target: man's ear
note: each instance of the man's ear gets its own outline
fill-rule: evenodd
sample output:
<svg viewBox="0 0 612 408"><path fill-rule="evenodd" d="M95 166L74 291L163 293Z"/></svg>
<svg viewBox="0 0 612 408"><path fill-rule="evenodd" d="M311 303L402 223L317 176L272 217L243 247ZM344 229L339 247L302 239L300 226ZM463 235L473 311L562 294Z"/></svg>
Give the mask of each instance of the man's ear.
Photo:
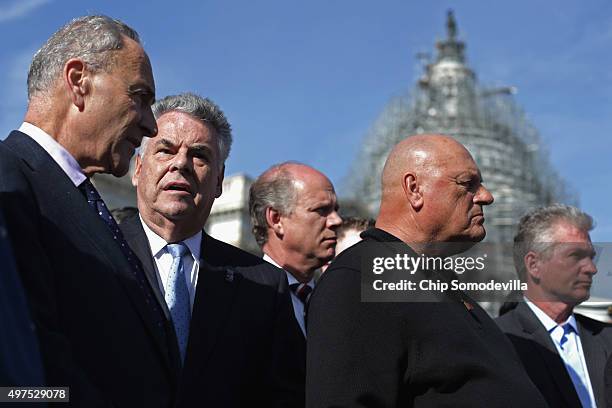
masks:
<svg viewBox="0 0 612 408"><path fill-rule="evenodd" d="M266 207L266 220L268 227L272 229L277 236L281 237L284 235L284 231L281 214L279 211L271 207Z"/></svg>
<svg viewBox="0 0 612 408"><path fill-rule="evenodd" d="M539 281L541 273L539 266L540 266L540 257L535 251L530 251L525 255L523 260L527 274L531 279L532 281L537 282Z"/></svg>
<svg viewBox="0 0 612 408"><path fill-rule="evenodd" d="M141 170L142 164L140 154L137 154L135 158L135 166L134 171L131 178L132 185L135 187L138 187L138 181Z"/></svg>
<svg viewBox="0 0 612 408"><path fill-rule="evenodd" d="M83 111L85 107L85 97L91 90L91 73L87 68L85 62L79 58L71 58L64 64L63 75L63 79L66 89L70 96L72 103L79 111Z"/></svg>
<svg viewBox="0 0 612 408"><path fill-rule="evenodd" d="M407 200L414 209L418 211L423 206L424 200L420 183L417 177L414 173L406 173L403 178L402 183L403 190Z"/></svg>
<svg viewBox="0 0 612 408"><path fill-rule="evenodd" d="M221 169L217 178L217 183L216 187L215 198L217 198L221 196L223 190L222 189L222 185L224 178L225 165L223 165Z"/></svg>

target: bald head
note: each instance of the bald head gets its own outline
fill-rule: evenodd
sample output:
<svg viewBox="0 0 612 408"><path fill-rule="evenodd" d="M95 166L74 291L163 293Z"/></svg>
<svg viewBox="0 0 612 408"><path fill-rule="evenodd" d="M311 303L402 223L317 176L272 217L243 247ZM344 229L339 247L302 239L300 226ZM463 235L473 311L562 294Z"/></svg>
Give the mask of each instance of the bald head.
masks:
<svg viewBox="0 0 612 408"><path fill-rule="evenodd" d="M323 173L312 167L302 163L296 162L285 162L275 165L263 172L257 180L268 181L278 178L286 178L294 181L294 183L303 184L304 180L307 180L315 178L319 178L324 179L331 184L329 180Z"/></svg>
<svg viewBox="0 0 612 408"><path fill-rule="evenodd" d="M472 157L465 147L451 137L443 135L429 134L425 135L417 135L406 138L394 146L385 163L382 176L383 200L385 195L402 189L402 179L406 173L411 173L426 176L432 176L438 174L448 161L455 159L459 156L464 160L473 161Z"/></svg>
<svg viewBox="0 0 612 408"><path fill-rule="evenodd" d="M482 206L490 204L494 199L481 183L480 171L467 149L453 138L448 136L431 134L411 136L397 144L390 153L384 167L382 178L382 198L378 226L413 242L466 241L479 241L486 235L483 225L484 219Z"/></svg>

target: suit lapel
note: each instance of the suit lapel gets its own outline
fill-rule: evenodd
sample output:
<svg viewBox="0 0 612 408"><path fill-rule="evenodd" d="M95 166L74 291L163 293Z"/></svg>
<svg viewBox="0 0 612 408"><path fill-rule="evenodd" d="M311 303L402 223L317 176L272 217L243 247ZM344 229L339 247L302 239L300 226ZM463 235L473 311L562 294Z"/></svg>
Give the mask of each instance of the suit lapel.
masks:
<svg viewBox="0 0 612 408"><path fill-rule="evenodd" d="M134 216L126 220L122 223L121 228L129 245L132 250L140 260L144 270L147 279L153 290L155 296L163 311L164 315L167 320L171 319L170 314L160 288L152 254L148 240L138 216Z"/></svg>
<svg viewBox="0 0 612 408"><path fill-rule="evenodd" d="M130 247L137 257L140 259L148 281L152 288L155 296L163 311L166 321L166 334L168 355L171 361L173 369L178 373L181 367L179 348L170 313L158 283L157 274L150 246L142 225L140 221L140 217L137 215L126 220L121 224L121 228Z"/></svg>
<svg viewBox="0 0 612 408"><path fill-rule="evenodd" d="M545 364L545 367L560 393L566 401L569 406L580 406L579 398L562 359L559 355L557 349L545 328L526 303L520 302L516 308L520 323L524 331L531 339L543 347L536 347Z"/></svg>
<svg viewBox="0 0 612 408"><path fill-rule="evenodd" d="M579 334L586 363L589 374L589 376L597 406L605 406L605 402L602 397L604 394L604 376L601 374L604 373L608 355L601 339L593 329L593 327L585 325L581 315L575 314L579 329Z"/></svg>
<svg viewBox="0 0 612 408"><path fill-rule="evenodd" d="M127 292L129 299L141 317L146 329L154 339L167 365L171 367L168 358L165 329L157 327L151 306L147 304L143 292L133 275L131 267L117 244L113 239L107 226L93 211L83 195L59 166L41 146L28 136L18 131L13 131L3 143L19 156L36 174L38 180L46 180L53 185L46 190L46 194L54 201L60 215L54 214L52 222L72 223L80 232L79 239L87 243L96 250L96 255L100 258L104 258L109 268Z"/></svg>
<svg viewBox="0 0 612 408"><path fill-rule="evenodd" d="M201 249L200 264L196 293L191 321L190 334L185 367L185 371L190 370L197 370L205 366L223 328L223 324L227 321L226 317L230 311L236 295L236 291L243 277L231 268L220 266L214 261L221 255L214 250L212 239L203 232Z"/></svg>

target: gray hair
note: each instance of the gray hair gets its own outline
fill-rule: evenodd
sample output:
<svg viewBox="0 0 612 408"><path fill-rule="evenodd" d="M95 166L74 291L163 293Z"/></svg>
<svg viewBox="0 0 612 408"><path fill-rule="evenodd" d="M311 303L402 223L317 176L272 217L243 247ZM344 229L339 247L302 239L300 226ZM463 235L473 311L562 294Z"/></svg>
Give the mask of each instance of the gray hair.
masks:
<svg viewBox="0 0 612 408"><path fill-rule="evenodd" d="M287 170L284 167L289 164L301 164L301 163L289 161L274 165L260 175L250 187L249 196L249 209L252 226L252 231L259 246L262 247L267 241L267 233L268 225L266 217L266 212L267 208L273 208L278 211L282 216L290 215L293 211L295 207L297 196L297 191L294 176Z"/></svg>
<svg viewBox="0 0 612 408"><path fill-rule="evenodd" d="M558 222L566 222L585 232L592 230L594 226L593 218L586 213L575 207L561 204L553 204L553 205L537 208L529 212L522 217L519 223L517 233L514 238L513 254L515 267L517 271L519 278L526 279L527 272L524 262L524 258L527 253L531 251L546 255L549 250L554 246L553 238L554 228Z"/></svg>
<svg viewBox="0 0 612 408"><path fill-rule="evenodd" d="M220 166L222 168L229 155L232 143L231 125L229 123L222 110L211 100L192 93L184 93L177 95L170 95L156 102L152 107L153 114L157 120L165 113L173 111L185 113L190 115L196 119L213 127L215 131L221 160ZM149 139L148 137L144 137L141 144L139 154L142 154Z"/></svg>
<svg viewBox="0 0 612 408"><path fill-rule="evenodd" d="M38 92L45 92L58 79L65 63L72 58L81 58L92 72L109 69L115 61L113 52L122 49L124 45L123 35L139 43L140 43L138 33L121 21L102 15L95 15L81 17L74 19L54 33L40 49L34 55L29 71L27 81L29 99Z"/></svg>

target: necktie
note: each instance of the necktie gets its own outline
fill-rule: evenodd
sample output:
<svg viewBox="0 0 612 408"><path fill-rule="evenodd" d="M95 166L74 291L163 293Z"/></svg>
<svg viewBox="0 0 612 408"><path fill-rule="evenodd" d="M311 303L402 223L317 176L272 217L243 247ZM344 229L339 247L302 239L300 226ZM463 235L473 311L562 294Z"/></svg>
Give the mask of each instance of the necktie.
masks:
<svg viewBox="0 0 612 408"><path fill-rule="evenodd" d="M146 303L150 306L153 313L158 330L163 330L164 319L163 315L154 298L152 290L146 280L145 275L139 260L132 252L117 224L97 191L88 178L78 188L84 193L91 208L95 210L98 215L105 223L112 233L115 241L119 246L122 252L130 265L132 273L144 295Z"/></svg>
<svg viewBox="0 0 612 408"><path fill-rule="evenodd" d="M565 350L564 347L567 342L569 338L569 334L573 332L573 328L570 323L566 323L566 324L562 326L563 330L563 334L559 342L562 350Z"/></svg>
<svg viewBox="0 0 612 408"><path fill-rule="evenodd" d="M165 295L165 299L172 318L182 360L184 361L186 352L189 334L190 314L191 316L189 296L184 269L183 256L189 252L188 248L184 244L180 243L178 244L167 244L167 250L172 255L173 260L167 280Z"/></svg>
<svg viewBox="0 0 612 408"><path fill-rule="evenodd" d="M304 283L294 283L289 285L290 289L301 302L303 305L303 311L301 321L298 317L298 324L302 323L301 329L304 335L306 335L307 317L308 302L312 291L311 287Z"/></svg>
<svg viewBox="0 0 612 408"><path fill-rule="evenodd" d="M306 306L310 296L312 289L310 286L305 283L294 283L289 286L292 291L305 306Z"/></svg>
<svg viewBox="0 0 612 408"><path fill-rule="evenodd" d="M583 407L591 407L592 403L587 383L588 380L584 370L576 338L578 335L571 324L567 323L562 326L563 334L559 341L563 359L570 377Z"/></svg>

